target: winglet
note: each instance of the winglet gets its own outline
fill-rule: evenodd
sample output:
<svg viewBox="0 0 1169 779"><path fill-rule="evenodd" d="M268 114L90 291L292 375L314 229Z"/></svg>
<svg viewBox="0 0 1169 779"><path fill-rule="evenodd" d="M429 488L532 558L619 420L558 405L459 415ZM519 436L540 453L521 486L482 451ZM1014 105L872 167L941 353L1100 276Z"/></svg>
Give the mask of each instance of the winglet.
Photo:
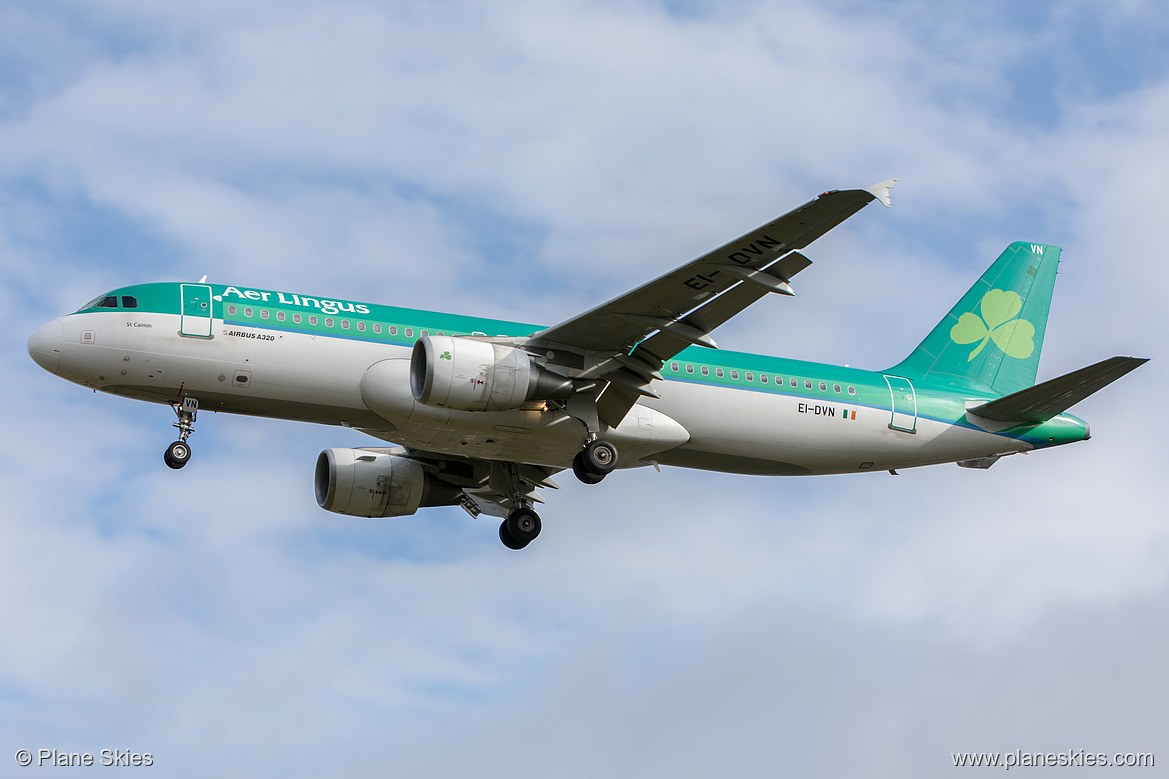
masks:
<svg viewBox="0 0 1169 779"><path fill-rule="evenodd" d="M891 207L890 191L893 185L897 183L899 179L893 178L863 189L887 207Z"/></svg>

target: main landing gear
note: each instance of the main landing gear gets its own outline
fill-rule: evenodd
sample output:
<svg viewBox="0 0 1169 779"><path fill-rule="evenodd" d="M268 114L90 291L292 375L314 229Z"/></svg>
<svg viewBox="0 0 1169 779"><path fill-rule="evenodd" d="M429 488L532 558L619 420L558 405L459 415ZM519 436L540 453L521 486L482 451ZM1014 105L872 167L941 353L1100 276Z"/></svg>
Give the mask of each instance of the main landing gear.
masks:
<svg viewBox="0 0 1169 779"><path fill-rule="evenodd" d="M584 447L575 457L572 465L574 473L579 480L586 484L597 484L616 468L618 460L618 454L616 448L609 442L593 438Z"/></svg>
<svg viewBox="0 0 1169 779"><path fill-rule="evenodd" d="M196 398L187 397L181 402L170 403L179 420L172 425L179 429L179 439L168 446L164 453L164 461L168 467L178 470L186 465L192 453L186 439L194 432L194 423L197 415L198 403Z"/></svg>
<svg viewBox="0 0 1169 779"><path fill-rule="evenodd" d="M524 548L539 535L542 525L540 516L532 509L525 506L521 506L512 510L501 524L499 528L499 536L502 543L510 549L517 550Z"/></svg>
<svg viewBox="0 0 1169 779"><path fill-rule="evenodd" d="M502 543L510 549L517 550L522 549L538 536L541 530L541 518L528 504L517 489L512 489L513 505L520 504L509 512L508 517L499 525L499 537ZM587 484L597 484L617 467L618 453L616 447L608 442L593 437L573 459L573 470L578 479ZM516 483L516 475L512 474L512 484Z"/></svg>

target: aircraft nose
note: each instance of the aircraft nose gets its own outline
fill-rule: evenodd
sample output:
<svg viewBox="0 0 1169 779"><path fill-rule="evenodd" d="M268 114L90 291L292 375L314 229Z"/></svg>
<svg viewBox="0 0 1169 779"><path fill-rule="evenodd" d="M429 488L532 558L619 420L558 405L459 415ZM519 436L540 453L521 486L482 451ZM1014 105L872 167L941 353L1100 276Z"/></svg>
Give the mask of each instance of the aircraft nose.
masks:
<svg viewBox="0 0 1169 779"><path fill-rule="evenodd" d="M40 366L51 373L57 372L61 351L63 332L63 326L60 320L53 320L40 328L32 334L27 343L28 352L34 361Z"/></svg>

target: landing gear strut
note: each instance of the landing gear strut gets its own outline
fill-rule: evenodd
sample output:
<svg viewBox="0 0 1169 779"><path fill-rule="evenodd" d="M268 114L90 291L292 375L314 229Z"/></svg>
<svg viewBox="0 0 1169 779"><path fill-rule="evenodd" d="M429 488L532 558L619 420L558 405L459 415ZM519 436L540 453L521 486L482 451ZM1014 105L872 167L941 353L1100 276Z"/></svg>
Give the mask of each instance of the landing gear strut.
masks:
<svg viewBox="0 0 1169 779"><path fill-rule="evenodd" d="M503 544L509 548L515 550L523 549L540 534L542 525L541 518L533 509L523 506L512 510L501 524L499 530L499 537Z"/></svg>
<svg viewBox="0 0 1169 779"><path fill-rule="evenodd" d="M172 408L178 417L178 421L172 424L179 430L179 439L168 446L164 453L164 461L168 467L178 470L187 464L192 453L186 439L194 432L194 425L198 408L198 402L196 398L185 397L181 403L177 402L171 403Z"/></svg>
<svg viewBox="0 0 1169 779"><path fill-rule="evenodd" d="M609 442L597 438L589 441L573 460L573 472L581 482L588 484L597 484L616 468L618 460L618 454L616 448Z"/></svg>

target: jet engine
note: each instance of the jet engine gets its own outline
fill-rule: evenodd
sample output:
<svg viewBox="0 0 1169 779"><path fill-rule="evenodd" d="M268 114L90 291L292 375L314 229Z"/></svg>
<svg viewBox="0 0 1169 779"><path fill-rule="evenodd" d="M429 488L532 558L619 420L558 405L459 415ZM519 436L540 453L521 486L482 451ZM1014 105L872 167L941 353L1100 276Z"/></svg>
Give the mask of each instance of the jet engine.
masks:
<svg viewBox="0 0 1169 779"><path fill-rule="evenodd" d="M446 336L424 336L416 342L411 356L410 375L411 392L418 402L435 407L471 411L515 410L529 402L567 398L573 390L571 381L536 364L527 352L513 347L484 341Z"/></svg>
<svg viewBox="0 0 1169 779"><path fill-rule="evenodd" d="M402 516L414 514L419 507L458 505L461 489L432 476L418 462L387 450L369 449L327 449L319 455L314 478L316 498L320 507L331 512L353 516L372 517Z"/></svg>

